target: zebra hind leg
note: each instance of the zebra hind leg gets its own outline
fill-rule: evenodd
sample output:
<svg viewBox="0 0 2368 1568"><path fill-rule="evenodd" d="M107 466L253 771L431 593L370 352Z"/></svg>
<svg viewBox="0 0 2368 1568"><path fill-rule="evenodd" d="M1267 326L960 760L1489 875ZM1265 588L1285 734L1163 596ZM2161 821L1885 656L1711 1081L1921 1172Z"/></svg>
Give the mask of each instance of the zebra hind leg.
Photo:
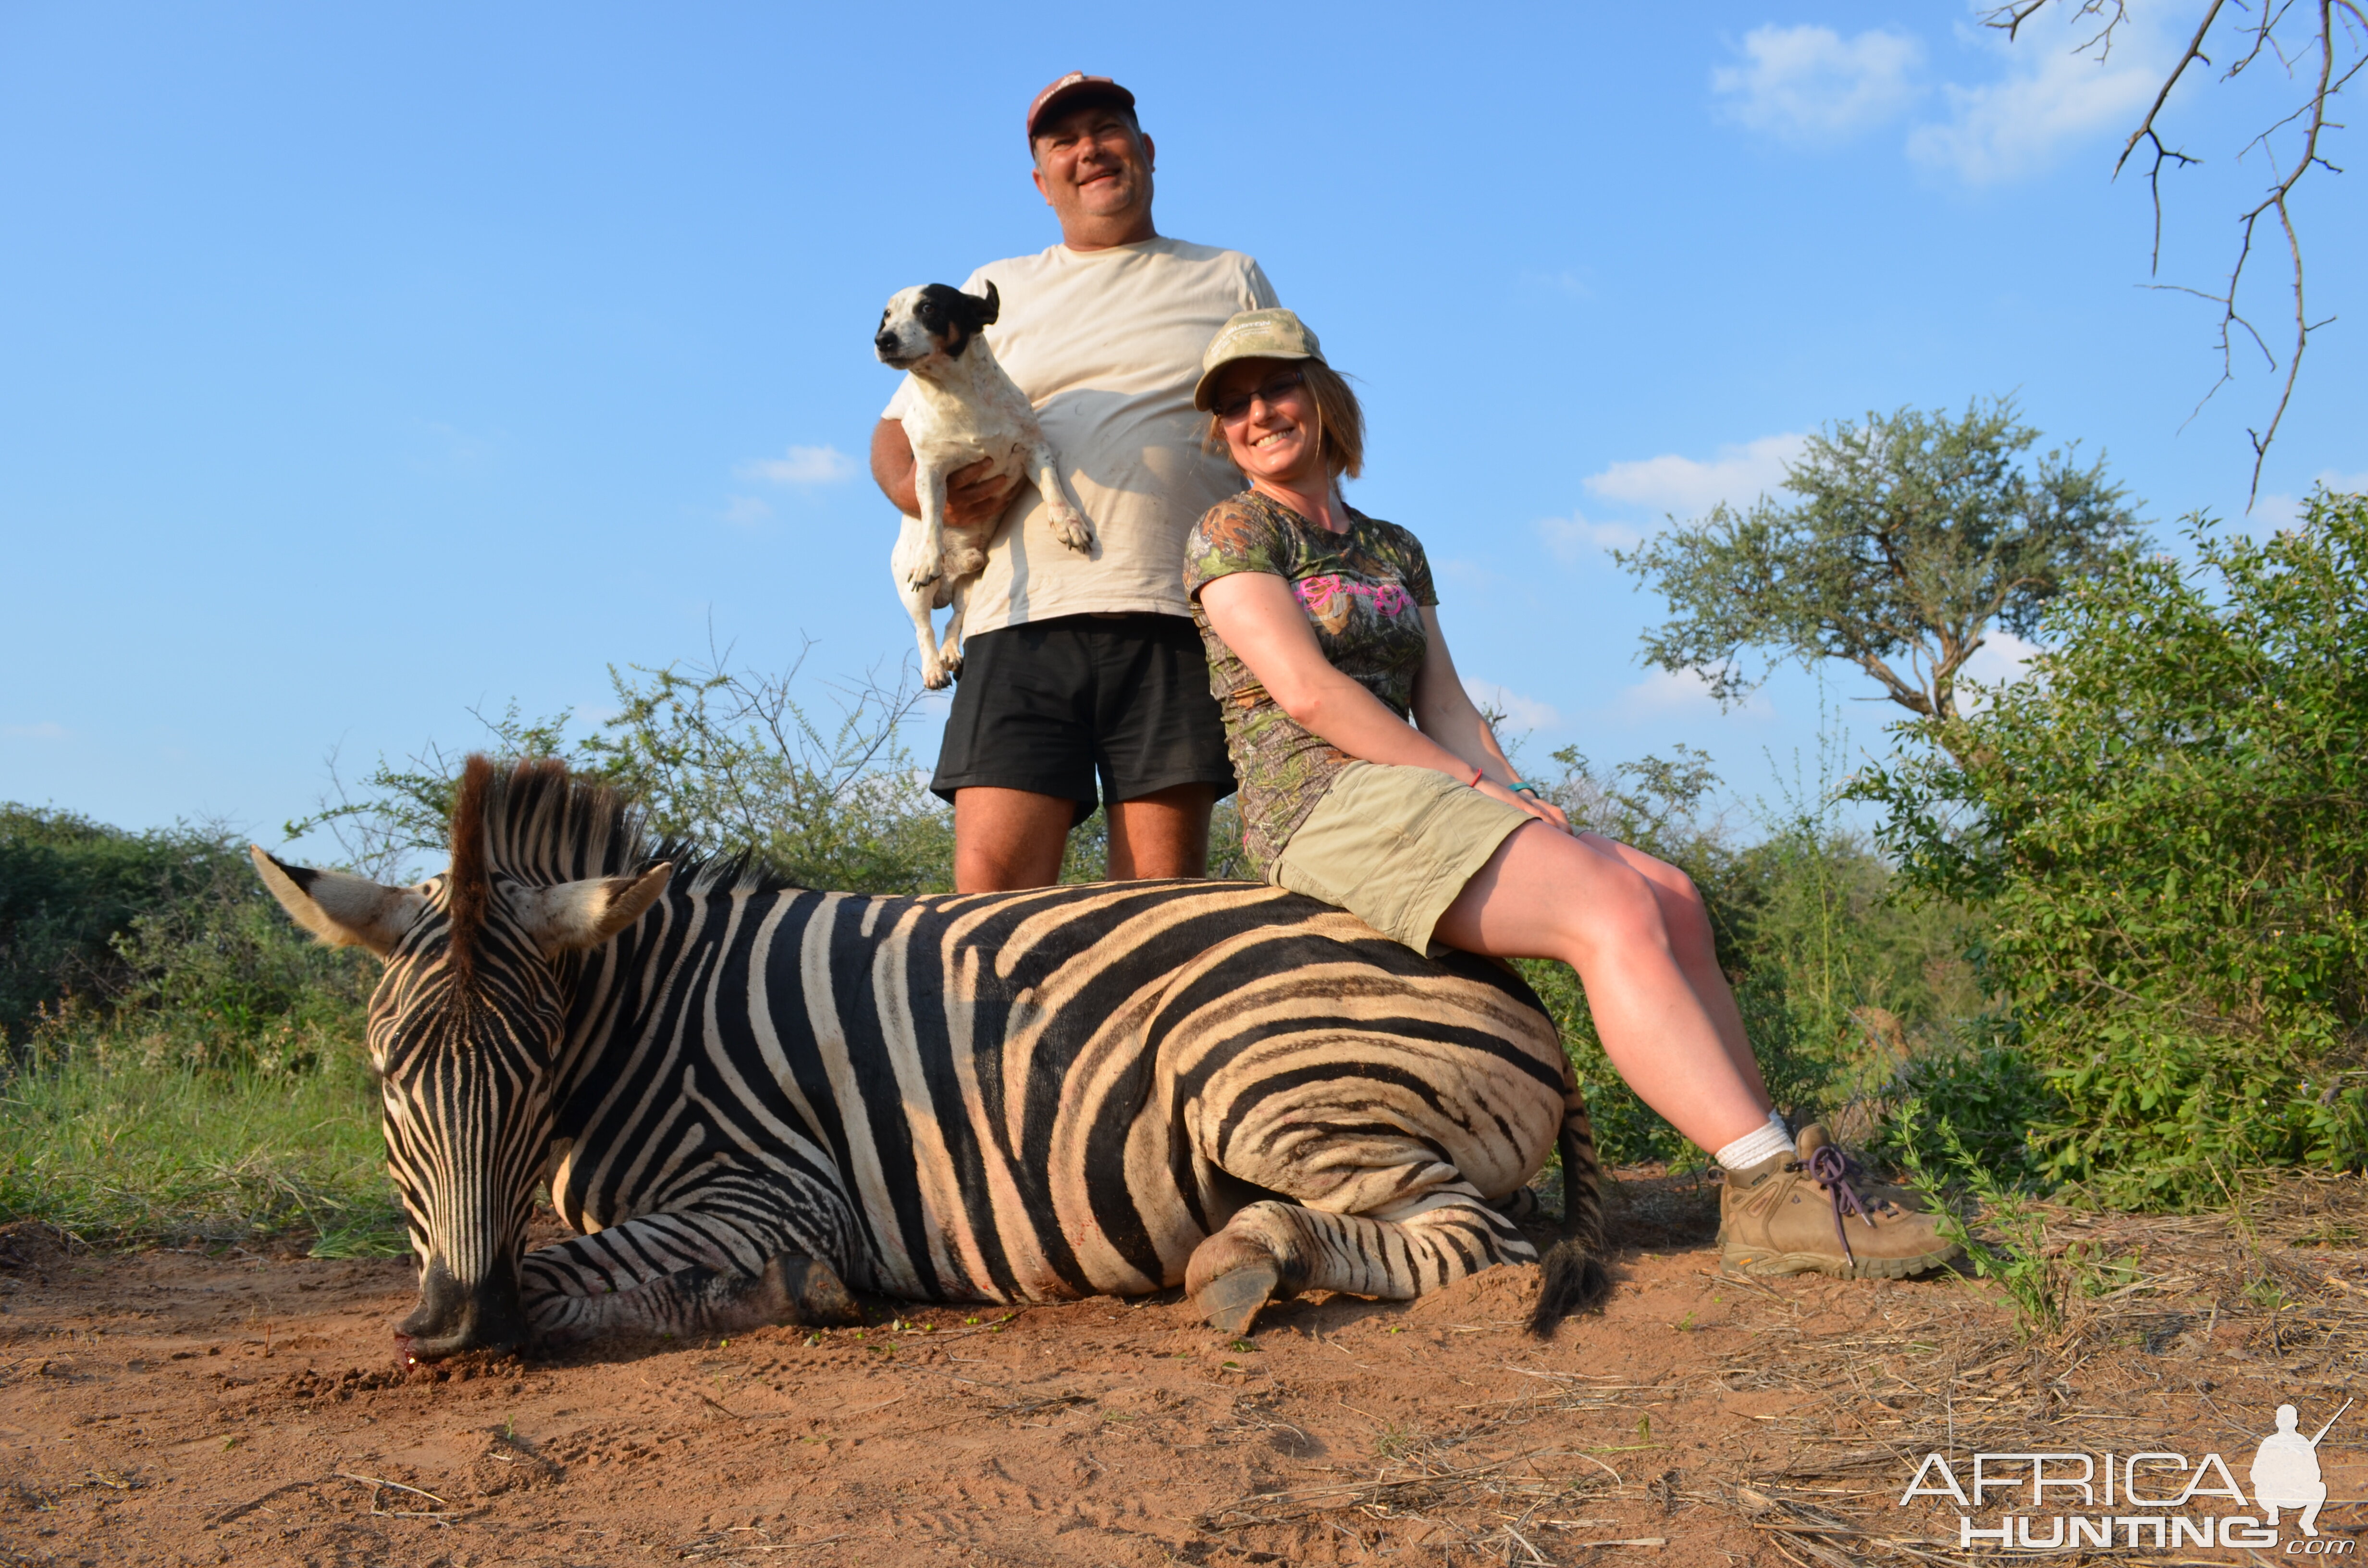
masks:
<svg viewBox="0 0 2368 1568"><path fill-rule="evenodd" d="M1186 1289L1192 1301L1220 1333L1246 1334L1269 1301L1318 1289L1391 1300L1412 1299L1498 1263L1534 1261L1536 1251L1508 1218L1493 1210L1469 1185L1456 1183L1367 1214L1340 1215L1271 1199L1249 1204L1196 1248L1188 1265Z"/></svg>
<svg viewBox="0 0 2368 1568"><path fill-rule="evenodd" d="M825 1262L786 1253L773 1257L756 1278L692 1266L620 1291L587 1296L549 1291L531 1301L528 1311L539 1344L560 1349L609 1337L643 1335L684 1338L736 1333L768 1324L792 1324L816 1327L860 1324L860 1312L837 1273Z"/></svg>

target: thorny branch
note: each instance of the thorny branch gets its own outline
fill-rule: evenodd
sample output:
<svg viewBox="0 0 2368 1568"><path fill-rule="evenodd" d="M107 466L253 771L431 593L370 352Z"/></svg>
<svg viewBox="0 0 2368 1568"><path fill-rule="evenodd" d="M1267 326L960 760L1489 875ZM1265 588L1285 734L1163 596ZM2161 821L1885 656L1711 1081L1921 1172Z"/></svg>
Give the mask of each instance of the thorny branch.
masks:
<svg viewBox="0 0 2368 1568"><path fill-rule="evenodd" d="M2257 499L2265 459L2287 413L2311 335L2334 320L2310 321L2306 309L2305 253L2290 204L2297 186L2315 166L2342 172L2321 153L2323 133L2344 126L2328 119L2328 104L2368 62L2360 46L2368 23L2361 0L2317 0L2309 44L2317 55L2308 95L2296 108L2259 133L2237 155L2259 147L2279 176L2260 202L2239 217L2239 245L2223 287L2216 291L2175 285L2149 285L2205 299L2220 309L2217 343L2223 371L2197 405L2198 412L2233 376L2233 336L2239 332L2252 341L2274 372L2279 358L2237 305L2240 285L2253 258L2258 225L2273 214L2291 265L2293 333L2276 406L2264 427L2247 430L2255 453L2248 506ZM2192 64L2214 65L2204 48L2228 1L2214 0L2115 163L2116 177L2143 142L2154 154L2146 174L2154 220L2149 276L2158 275L2161 237L2160 176L2166 166L2181 167L2202 161L2165 142L2158 124L2169 96ZM2301 0L2237 0L2237 10L2254 13L2249 22L2233 28L2244 51L2220 76L2231 81L2268 52L2293 76L2297 61L2278 33ZM2099 18L2099 29L2075 51L2107 55L2117 29L2128 21L2125 0L2078 0L2076 17ZM2014 37L2023 24L2046 7L2071 0L2016 0L1990 10L1985 21ZM2302 127L2302 147L2290 164L2278 165L2270 137L2298 122Z"/></svg>

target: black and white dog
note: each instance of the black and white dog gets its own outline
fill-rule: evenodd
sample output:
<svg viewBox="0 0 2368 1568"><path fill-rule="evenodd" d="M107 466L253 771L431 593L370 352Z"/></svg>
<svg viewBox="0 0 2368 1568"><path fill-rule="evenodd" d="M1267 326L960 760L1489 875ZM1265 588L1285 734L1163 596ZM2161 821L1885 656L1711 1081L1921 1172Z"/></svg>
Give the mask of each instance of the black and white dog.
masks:
<svg viewBox="0 0 2368 1568"><path fill-rule="evenodd" d="M970 592L984 566L995 522L956 527L944 517L949 475L984 458L994 460L996 475L1022 474L1032 482L1045 501L1053 535L1069 548L1087 551L1095 540L1092 527L1067 493L1032 406L1000 366L980 333L997 319L1000 299L991 280L983 299L939 283L905 289L891 297L873 341L878 358L911 377L910 397L902 422L915 457L919 517L905 516L892 558L892 572L919 639L924 684L934 690L949 685L962 662L962 630ZM931 611L951 605L953 614L941 641L932 634Z"/></svg>

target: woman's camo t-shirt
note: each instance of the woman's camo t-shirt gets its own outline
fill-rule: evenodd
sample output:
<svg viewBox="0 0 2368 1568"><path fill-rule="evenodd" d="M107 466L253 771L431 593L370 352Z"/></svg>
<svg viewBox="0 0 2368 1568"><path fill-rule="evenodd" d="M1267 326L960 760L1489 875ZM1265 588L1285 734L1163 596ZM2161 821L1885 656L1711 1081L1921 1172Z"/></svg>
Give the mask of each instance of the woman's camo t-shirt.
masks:
<svg viewBox="0 0 2368 1568"><path fill-rule="evenodd" d="M1231 758L1239 784L1245 849L1254 868L1262 875L1352 757L1292 721L1213 631L1200 605L1201 587L1216 578L1240 572L1267 573L1288 580L1313 625L1321 649L1332 665L1362 685L1400 717L1409 717L1415 682L1427 653L1427 635L1419 609L1438 603L1427 558L1411 531L1348 508L1350 528L1337 536L1257 491L1246 491L1210 508L1192 531L1186 548L1185 588L1207 651L1212 688L1223 712Z"/></svg>

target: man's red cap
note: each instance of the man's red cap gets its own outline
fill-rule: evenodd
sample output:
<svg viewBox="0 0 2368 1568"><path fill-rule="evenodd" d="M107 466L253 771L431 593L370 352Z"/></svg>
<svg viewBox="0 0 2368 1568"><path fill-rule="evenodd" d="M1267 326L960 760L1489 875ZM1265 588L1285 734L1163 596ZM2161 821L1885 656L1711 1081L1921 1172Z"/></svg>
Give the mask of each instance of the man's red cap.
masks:
<svg viewBox="0 0 2368 1568"><path fill-rule="evenodd" d="M1045 86L1031 101L1026 116L1026 130L1031 151L1040 122L1063 108L1087 97L1111 100L1131 110L1135 105L1134 96L1110 77L1090 75L1080 72L1070 72Z"/></svg>

